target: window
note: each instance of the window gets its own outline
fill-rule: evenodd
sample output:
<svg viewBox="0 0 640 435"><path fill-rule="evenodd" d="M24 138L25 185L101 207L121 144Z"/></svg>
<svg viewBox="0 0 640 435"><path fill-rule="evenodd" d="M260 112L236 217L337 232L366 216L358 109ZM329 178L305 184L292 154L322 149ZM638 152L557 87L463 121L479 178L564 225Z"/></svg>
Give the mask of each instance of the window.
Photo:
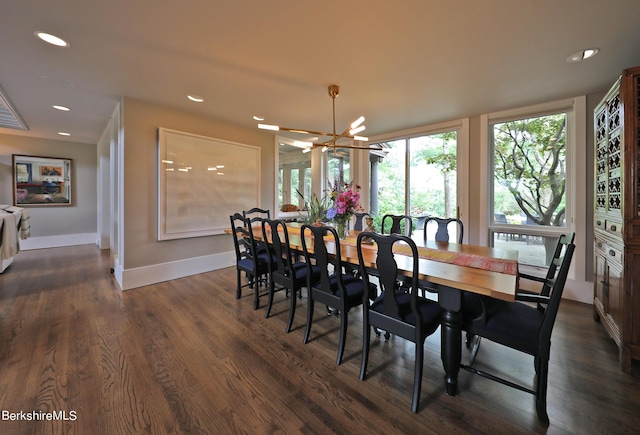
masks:
<svg viewBox="0 0 640 435"><path fill-rule="evenodd" d="M350 154L350 149L346 148L330 148L326 151L327 165L327 183L333 183L337 178L338 180L342 172L344 181L348 183L352 181L351 175Z"/></svg>
<svg viewBox="0 0 640 435"><path fill-rule="evenodd" d="M397 133L388 140L371 142L381 144L387 154L373 163L376 168L371 171L373 191L371 201L373 213L377 216L376 224L379 228L381 218L386 214L404 214L412 216L414 223L414 230L422 230L426 216L451 217L461 217L461 202L466 202L466 182L459 180L467 176L466 165L466 154L468 122L464 120L416 130Z"/></svg>
<svg viewBox="0 0 640 435"><path fill-rule="evenodd" d="M309 198L311 191L311 159L309 153L303 153L301 148L291 145L280 137L278 149L278 164L279 168L278 173L277 192L278 210L282 211L283 206L289 210L291 205L301 209L304 207L304 198Z"/></svg>
<svg viewBox="0 0 640 435"><path fill-rule="evenodd" d="M548 264L559 235L573 230L573 216L572 177L575 121L573 99L562 102L517 111L488 115L487 120L489 171L489 242L491 246L518 250L520 264L544 267Z"/></svg>
<svg viewBox="0 0 640 435"><path fill-rule="evenodd" d="M404 169L406 164L406 139L400 139L387 142L384 145L387 155L378 163L377 196L378 209L371 211L377 215L379 220L386 214L392 214L397 215L406 214L406 173ZM377 228L380 228L380 222L377 222Z"/></svg>
<svg viewBox="0 0 640 435"><path fill-rule="evenodd" d="M412 216L425 216L429 215L448 218L457 216L457 198L456 193L457 175L457 131L447 132L417 137L409 139L409 208Z"/></svg>

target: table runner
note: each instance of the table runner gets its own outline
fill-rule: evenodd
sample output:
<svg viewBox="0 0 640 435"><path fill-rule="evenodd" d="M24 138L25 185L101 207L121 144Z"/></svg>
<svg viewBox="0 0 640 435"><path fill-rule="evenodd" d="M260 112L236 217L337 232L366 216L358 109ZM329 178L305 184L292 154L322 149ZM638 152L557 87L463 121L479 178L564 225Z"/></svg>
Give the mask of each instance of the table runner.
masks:
<svg viewBox="0 0 640 435"><path fill-rule="evenodd" d="M489 258L474 254L447 251L423 247L418 247L418 253L420 258L458 265L476 268L501 273L512 275L517 275L518 271L518 262L514 260L495 258ZM411 252L409 246L399 244L394 245L394 252L410 256ZM354 236L348 236L340 243L356 246L357 238ZM363 248L369 249L373 249L373 245L363 245Z"/></svg>

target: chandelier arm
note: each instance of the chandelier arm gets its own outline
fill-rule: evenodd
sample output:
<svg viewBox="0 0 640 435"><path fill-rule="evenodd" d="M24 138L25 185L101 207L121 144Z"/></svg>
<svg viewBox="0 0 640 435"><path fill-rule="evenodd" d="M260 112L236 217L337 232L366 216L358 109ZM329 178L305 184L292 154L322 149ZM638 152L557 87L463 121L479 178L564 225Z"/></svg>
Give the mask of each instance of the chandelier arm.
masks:
<svg viewBox="0 0 640 435"><path fill-rule="evenodd" d="M365 150L374 151L379 150L383 150L382 146L375 144L371 146L344 145L336 144L335 146L329 142L325 142L323 143L313 143L311 147L325 147L325 146L333 148L343 148L350 149Z"/></svg>
<svg viewBox="0 0 640 435"><path fill-rule="evenodd" d="M297 129L293 128L279 127L279 130L297 133L313 135L326 136L332 136L332 134L331 133L308 130Z"/></svg>
<svg viewBox="0 0 640 435"><path fill-rule="evenodd" d="M338 140L342 138L354 138L354 136L349 134L350 129L349 127L339 135L335 136L334 140Z"/></svg>

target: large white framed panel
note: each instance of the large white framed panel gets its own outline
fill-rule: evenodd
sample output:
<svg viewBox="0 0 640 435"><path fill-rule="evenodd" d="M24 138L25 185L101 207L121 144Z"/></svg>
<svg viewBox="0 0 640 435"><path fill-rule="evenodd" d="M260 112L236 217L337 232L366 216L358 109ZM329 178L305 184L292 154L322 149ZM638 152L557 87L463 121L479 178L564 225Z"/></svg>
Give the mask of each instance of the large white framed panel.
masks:
<svg viewBox="0 0 640 435"><path fill-rule="evenodd" d="M158 240L166 240L223 234L224 230L229 227L229 216L233 214L256 206L259 202L260 161L260 147L226 141L163 128L158 128Z"/></svg>

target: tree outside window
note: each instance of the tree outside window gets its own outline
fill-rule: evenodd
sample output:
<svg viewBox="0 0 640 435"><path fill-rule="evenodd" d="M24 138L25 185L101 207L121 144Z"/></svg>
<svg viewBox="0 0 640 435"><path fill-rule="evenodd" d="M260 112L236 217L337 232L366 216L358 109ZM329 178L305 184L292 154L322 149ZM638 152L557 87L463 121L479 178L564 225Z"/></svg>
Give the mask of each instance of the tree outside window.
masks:
<svg viewBox="0 0 640 435"><path fill-rule="evenodd" d="M565 225L566 161L566 113L493 124L494 164L494 213L508 215L513 222L519 215L527 224L560 227Z"/></svg>
<svg viewBox="0 0 640 435"><path fill-rule="evenodd" d="M518 243L507 243L505 247L519 250L521 262L545 267L558 237L542 233L536 234L535 227L566 227L567 145L567 112L548 115L512 120L491 124L493 152L493 212L492 225L512 226L512 232L503 233L498 229L494 229L494 246L499 245L501 236L504 242L526 242L520 248Z"/></svg>

